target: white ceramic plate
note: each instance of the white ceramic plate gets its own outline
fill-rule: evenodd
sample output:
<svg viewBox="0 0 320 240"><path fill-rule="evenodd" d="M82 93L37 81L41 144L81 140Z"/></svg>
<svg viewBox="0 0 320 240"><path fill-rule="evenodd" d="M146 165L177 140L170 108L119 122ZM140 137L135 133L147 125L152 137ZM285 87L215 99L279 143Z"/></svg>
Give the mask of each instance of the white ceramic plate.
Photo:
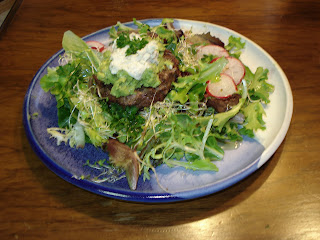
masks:
<svg viewBox="0 0 320 240"><path fill-rule="evenodd" d="M87 180L78 179L81 175L96 174L84 164L88 159L93 162L97 160L108 158L107 154L91 145L87 145L84 149L73 149L64 145L57 146L54 139L50 139L46 129L53 126L57 126L57 117L55 98L41 89L39 82L42 76L46 74L47 68L57 66L59 57L63 53L62 49L54 55L42 66L34 77L26 94L23 111L24 115L24 124L27 136L34 150L45 164L60 177L73 184L86 190L109 197L128 201L145 202L168 202L192 199L211 194L231 186L252 173L262 166L275 152L285 137L290 124L293 108L293 100L289 83L283 71L273 58L259 46L247 38L229 29L209 23L176 19L174 26L185 30L192 28L193 33L209 32L227 44L230 34L241 38L247 43L240 60L254 72L259 65L269 69L269 82L276 87L270 98L271 102L265 109L266 115L265 119L267 130L258 132L255 139L245 138L239 149L231 150L226 150L224 160L216 162L220 172L198 171L186 170L180 167L170 168L164 165L157 167L157 174L160 182L168 191L163 191L159 186L153 173L150 181L143 181L140 177L136 191L131 191L125 178L113 183L97 183ZM109 27L84 37L84 40L96 40L104 43L108 42ZM162 19L150 19L140 21L151 26L159 25ZM134 28L133 22L124 24Z"/></svg>

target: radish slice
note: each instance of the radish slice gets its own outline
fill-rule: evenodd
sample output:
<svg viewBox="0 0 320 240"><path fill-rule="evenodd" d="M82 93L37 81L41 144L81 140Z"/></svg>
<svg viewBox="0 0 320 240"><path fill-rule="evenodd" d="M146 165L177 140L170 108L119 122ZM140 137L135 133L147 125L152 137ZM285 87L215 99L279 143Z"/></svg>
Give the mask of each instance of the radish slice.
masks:
<svg viewBox="0 0 320 240"><path fill-rule="evenodd" d="M210 55L210 54L214 56L221 57L229 57L229 52L228 54L227 50L220 46L216 45L205 45L207 46L203 46L199 47L197 54L197 58L200 59L205 55Z"/></svg>
<svg viewBox="0 0 320 240"><path fill-rule="evenodd" d="M231 96L233 94L237 92L237 88L232 77L227 74L223 73L221 73L220 76L220 81L216 82L214 82L208 81L207 84L206 90L209 95L218 98L227 98Z"/></svg>
<svg viewBox="0 0 320 240"><path fill-rule="evenodd" d="M87 45L93 49L98 51L101 52L105 49L105 46L101 43L97 41L87 41L87 43L86 41Z"/></svg>
<svg viewBox="0 0 320 240"><path fill-rule="evenodd" d="M212 59L210 63L212 63L216 61L220 58L222 57L217 57L213 59Z"/></svg>
<svg viewBox="0 0 320 240"><path fill-rule="evenodd" d="M228 62L223 71L223 73L230 75L233 78L236 85L240 84L245 75L245 68L241 61L239 59L232 57L227 57Z"/></svg>

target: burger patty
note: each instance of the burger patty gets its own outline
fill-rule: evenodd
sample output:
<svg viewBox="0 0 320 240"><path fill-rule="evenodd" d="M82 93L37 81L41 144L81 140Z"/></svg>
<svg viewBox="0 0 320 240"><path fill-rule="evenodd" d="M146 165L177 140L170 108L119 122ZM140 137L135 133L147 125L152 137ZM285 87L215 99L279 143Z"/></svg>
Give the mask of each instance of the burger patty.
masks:
<svg viewBox="0 0 320 240"><path fill-rule="evenodd" d="M153 103L159 101L163 101L166 96L171 88L172 82L174 82L180 74L179 67L179 60L173 55L171 51L165 50L163 57L167 60L170 60L173 64L172 70L167 68L158 73L161 84L155 88L147 87L143 87L135 90L135 94L116 98L115 96L111 95L111 91L112 85L106 85L95 77L95 80L97 89L97 93L103 98L107 97L110 102L114 102L119 104L123 106L137 106L138 108L149 107Z"/></svg>
<svg viewBox="0 0 320 240"><path fill-rule="evenodd" d="M242 96L238 94L234 94L229 97L224 99L221 99L213 97L209 97L207 100L207 106L213 107L218 113L225 112L229 110L234 106L238 104L241 97Z"/></svg>

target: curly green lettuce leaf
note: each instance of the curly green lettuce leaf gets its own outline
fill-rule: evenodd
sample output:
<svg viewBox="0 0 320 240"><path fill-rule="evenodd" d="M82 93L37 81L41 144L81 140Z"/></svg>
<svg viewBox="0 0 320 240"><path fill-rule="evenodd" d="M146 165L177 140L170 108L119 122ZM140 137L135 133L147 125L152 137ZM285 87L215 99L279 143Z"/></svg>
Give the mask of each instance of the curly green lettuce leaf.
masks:
<svg viewBox="0 0 320 240"><path fill-rule="evenodd" d="M118 21L116 25L118 28L118 33L121 32L128 32L133 30L133 28L129 27Z"/></svg>
<svg viewBox="0 0 320 240"><path fill-rule="evenodd" d="M109 35L111 39L115 39L118 38L118 33L115 27L116 26L113 26L110 28Z"/></svg>
<svg viewBox="0 0 320 240"><path fill-rule="evenodd" d="M221 72L224 68L227 63L227 61L223 56L216 61L210 64L202 63L200 68L200 72L196 74L178 78L177 82L174 82L173 85L174 88L169 92L168 97L171 101L176 101L182 104L186 103L189 100L196 101L200 101L203 97L205 92L206 86L206 82L209 80L218 80Z"/></svg>
<svg viewBox="0 0 320 240"><path fill-rule="evenodd" d="M274 86L271 84L267 82L268 78L268 69L263 69L262 67L258 67L254 74L246 65L246 72L245 77L244 77L248 84L248 93L250 97L250 99L255 100L260 100L265 103L269 103L270 102L269 97L270 93L274 91Z"/></svg>
<svg viewBox="0 0 320 240"><path fill-rule="evenodd" d="M64 105L65 99L70 97L73 93L73 87L77 80L84 78L83 72L82 65L75 62L71 62L63 66L59 66L55 68L47 67L47 74L43 76L40 80L40 85L44 91L49 92L56 97L57 105L57 109Z"/></svg>
<svg viewBox="0 0 320 240"><path fill-rule="evenodd" d="M230 55L234 57L239 58L245 46L245 42L242 41L241 37L236 37L231 35L228 40L228 44L225 47L225 48L229 53Z"/></svg>
<svg viewBox="0 0 320 240"><path fill-rule="evenodd" d="M134 24L138 27L139 34L143 36L146 36L148 32L150 32L151 27L148 24L142 23L136 20L136 18L133 19Z"/></svg>
<svg viewBox="0 0 320 240"><path fill-rule="evenodd" d="M259 129L264 130L265 128L265 123L263 119L263 117L265 114L264 108L260 102L254 102L252 103L251 103L241 109L242 112L245 116L245 121L243 125L246 130L249 130L256 131Z"/></svg>
<svg viewBox="0 0 320 240"><path fill-rule="evenodd" d="M220 134L216 134L215 137L223 141L232 141L230 142L242 141L243 139L243 138L239 131L239 127L238 124L232 121L228 121L224 126Z"/></svg>
<svg viewBox="0 0 320 240"><path fill-rule="evenodd" d="M211 161L220 160L223 158L224 153L223 149L219 146L214 134L213 127L213 121L212 117L206 121L201 120L202 117L193 118L187 114L178 113L176 114L170 114L167 118L162 120L152 128L147 131L146 135L152 134L157 141L153 142L151 150L143 156L143 162L150 163L152 159L159 159L169 166L182 166L194 170L206 170L217 171L217 166ZM149 165L147 163L144 167L145 178L149 177L148 176Z"/></svg>
<svg viewBox="0 0 320 240"><path fill-rule="evenodd" d="M153 31L156 33L159 39L160 40L166 45L168 45L172 43L177 43L177 39L176 35L174 31L167 28L166 25L168 23L173 23L173 19L165 18L164 18L159 26L153 27L152 30Z"/></svg>

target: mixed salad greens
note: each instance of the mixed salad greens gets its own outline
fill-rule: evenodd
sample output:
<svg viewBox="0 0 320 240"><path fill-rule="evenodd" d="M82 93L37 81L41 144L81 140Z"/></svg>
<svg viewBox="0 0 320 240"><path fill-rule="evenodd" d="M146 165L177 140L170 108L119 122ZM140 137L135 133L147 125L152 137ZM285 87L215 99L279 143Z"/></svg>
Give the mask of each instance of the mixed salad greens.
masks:
<svg viewBox="0 0 320 240"><path fill-rule="evenodd" d="M245 74L234 87L230 95L216 96L210 92L223 79L223 73L231 57L240 61L241 51L246 47L241 38L230 36L228 44L224 46L227 56L206 52L199 58L198 54L202 46L207 46L208 42L188 41L194 37L191 28L178 38L175 29L168 27L173 23L173 19L164 19L160 25L153 27L135 20L135 30L120 23L111 28L109 33L110 45L94 41L86 42L70 31L65 32L62 43L65 52L60 59L60 65L54 68L47 68L48 72L40 81L41 87L56 97L58 112L58 125L48 129L48 133L57 139L57 144L64 142L72 147L84 147L86 143L109 150L110 161L106 165L124 169L131 189L136 189L137 176L142 176L144 180L150 179L150 171L154 171L157 165L166 164L171 167L180 166L194 170L204 170L219 171L213 161L221 160L224 155L223 144L242 141L244 135L254 138L254 132L260 129L265 129L264 114L264 104L270 103L269 96L274 87L268 83L268 69L258 67L254 73L247 66L243 65ZM119 97L134 95L137 89L146 88L155 88L161 84L159 73L166 69L172 69L173 63L162 56L167 49L179 60L179 69L182 74L173 82L170 90L163 101L152 102L150 106L142 108L135 106L122 106L101 95L95 81L99 80L110 87L112 96ZM143 58L148 59L137 80L125 67L113 69L114 61L119 57L116 52L126 59L130 57L136 61ZM219 112L208 104L208 99L226 99L235 94L239 95L238 102L223 112ZM119 142L119 147L133 154L120 154L123 158L106 146L111 140ZM132 167L133 162L137 167L134 178ZM231 89L227 83L221 85ZM127 159L133 156L136 160Z"/></svg>

